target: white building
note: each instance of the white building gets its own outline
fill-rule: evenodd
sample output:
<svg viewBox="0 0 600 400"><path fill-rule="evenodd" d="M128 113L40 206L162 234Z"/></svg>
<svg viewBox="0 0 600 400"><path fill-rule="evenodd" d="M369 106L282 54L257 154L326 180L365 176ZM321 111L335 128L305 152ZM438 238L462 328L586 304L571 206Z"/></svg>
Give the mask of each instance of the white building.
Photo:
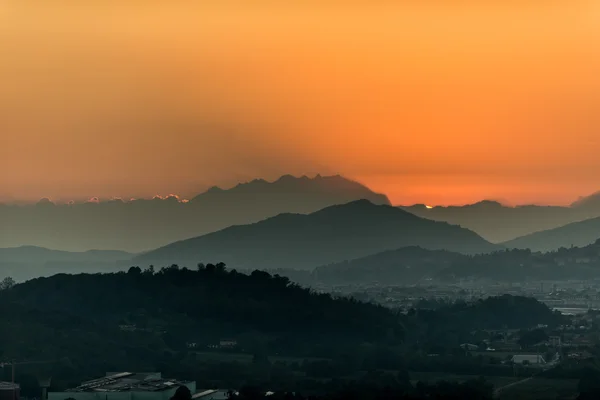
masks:
<svg viewBox="0 0 600 400"><path fill-rule="evenodd" d="M547 363L541 355L530 354L532 355L514 355L512 358L512 362L516 364L521 364L521 365L525 364L536 365L543 365Z"/></svg>
<svg viewBox="0 0 600 400"><path fill-rule="evenodd" d="M180 386L186 386L192 394L196 392L196 382L185 382L172 379L163 379L160 373L133 373L129 372L115 373L109 372L105 377L82 383L80 386L63 392L48 392L48 400L64 400L68 399L81 400L169 400Z"/></svg>
<svg viewBox="0 0 600 400"><path fill-rule="evenodd" d="M192 397L193 400L227 400L229 397L229 391L225 390L207 390L194 394Z"/></svg>

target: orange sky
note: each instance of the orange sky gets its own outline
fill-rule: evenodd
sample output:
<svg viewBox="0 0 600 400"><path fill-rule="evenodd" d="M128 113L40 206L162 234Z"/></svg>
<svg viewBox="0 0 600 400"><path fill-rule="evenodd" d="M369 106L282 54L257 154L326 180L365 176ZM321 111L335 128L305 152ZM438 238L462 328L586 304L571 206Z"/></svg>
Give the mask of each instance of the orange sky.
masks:
<svg viewBox="0 0 600 400"><path fill-rule="evenodd" d="M516 203L565 203L600 189L600 36L600 1L590 0L384 1L353 1L221 2L155 1L26 2L11 0L0 3L0 200L62 199L117 196L126 197L173 193L190 194L215 184L226 186L256 177L271 179L283 174L341 173L388 194L394 203L458 204L490 198Z"/></svg>

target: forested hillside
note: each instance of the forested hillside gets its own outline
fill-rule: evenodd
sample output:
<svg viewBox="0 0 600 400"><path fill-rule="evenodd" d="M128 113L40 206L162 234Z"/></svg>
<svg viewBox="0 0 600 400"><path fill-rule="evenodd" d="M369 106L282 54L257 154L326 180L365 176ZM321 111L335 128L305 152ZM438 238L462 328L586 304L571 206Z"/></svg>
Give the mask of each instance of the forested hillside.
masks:
<svg viewBox="0 0 600 400"><path fill-rule="evenodd" d="M248 275L226 270L224 264L208 265L191 270L174 266L157 271L132 267L127 273L63 275L37 279L0 291L0 356L4 359L44 361L48 363L21 369L17 377L27 395L37 394L36 377L47 375L53 377L53 386L58 389L76 385L82 380L101 375L108 371L132 370L137 371L155 370L184 379L193 379L209 387L239 387L246 382L267 382L271 388L325 391L338 390L336 379L362 375L375 370L397 371L394 378L404 382L408 365L426 369L433 361L451 363L443 368L461 368L464 373L478 374L477 359L433 360L422 355L430 351L450 353L462 343L474 341L473 330L504 327L528 328L542 323L554 327L564 320L536 300L509 296L447 306L434 310L409 310L406 315L374 305L312 292L291 282L286 278L258 271ZM235 349L211 349L223 339L236 342Z"/></svg>
<svg viewBox="0 0 600 400"><path fill-rule="evenodd" d="M78 380L83 375L127 368L139 370L156 370L158 363L170 360L170 354L187 352L189 342L203 350L225 338L235 339L244 351L261 356L280 353L297 356L327 356L333 347L357 345L370 342L380 342L392 345L402 342L404 332L397 315L385 308L348 299L334 299L328 294L317 294L293 284L286 278L256 271L249 275L226 271L223 264L201 266L196 270L181 269L174 266L155 272L151 269L131 268L128 273L81 275L57 275L50 278L38 278L0 292L0 353L4 359L22 359L67 360L69 375Z"/></svg>

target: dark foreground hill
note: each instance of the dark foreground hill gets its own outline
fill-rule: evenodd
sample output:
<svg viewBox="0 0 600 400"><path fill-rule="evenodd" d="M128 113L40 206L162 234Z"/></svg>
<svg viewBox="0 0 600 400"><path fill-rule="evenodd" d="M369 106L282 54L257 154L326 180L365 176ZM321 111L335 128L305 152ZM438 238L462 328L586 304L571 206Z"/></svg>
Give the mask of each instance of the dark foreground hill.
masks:
<svg viewBox="0 0 600 400"><path fill-rule="evenodd" d="M33 365L28 371L39 376L52 376L53 390L61 390L110 371L160 371L169 376L198 381L199 387L224 387L238 388L245 383L261 383L276 390L294 390L324 388L335 381L377 370L395 371L406 380L406 367L420 365L426 368L436 361L424 355L433 352L451 354L462 343L472 343L479 329L529 328L541 323L552 326L562 323L562 319L536 300L508 296L418 312L399 313L377 306L315 293L292 284L285 278L257 271L247 275L227 271L220 263L193 270L170 267L157 272L132 267L127 273L64 275L36 279L0 292L0 354L6 359L29 360L46 360L52 364ZM482 365L475 357L461 357L458 361L455 356L446 359L445 370L452 371L459 365L466 374L480 374ZM40 392L34 376L16 375L28 397ZM213 351L207 348L223 339L238 342L236 351ZM504 372L512 376L512 369L507 365ZM28 367L19 365L20 374Z"/></svg>
<svg viewBox="0 0 600 400"><path fill-rule="evenodd" d="M185 203L174 197L135 200L126 202L118 200L58 205L46 200L34 205L0 205L0 247L14 247L24 245L32 245L76 251L91 249L121 249L134 252L149 250L179 240L216 231L232 225L256 222L285 212L298 213L310 213L329 206L362 199L366 199L376 204L390 204L385 195L375 193L363 185L339 176L317 176L313 178L303 177L297 178L287 175L273 182L256 180L225 190L215 187Z"/></svg>
<svg viewBox="0 0 600 400"><path fill-rule="evenodd" d="M250 225L236 226L203 236L174 243L134 258L135 265L165 265L169 263L192 266L199 262L214 262L221 260L236 269L273 269L280 268L311 269L319 265L348 260L391 249L408 246L418 246L429 249L444 249L470 254L489 252L500 248L484 240L472 231L445 223L427 220L391 206L376 205L365 200L329 207L308 215L284 214Z"/></svg>
<svg viewBox="0 0 600 400"><path fill-rule="evenodd" d="M55 360L60 363L51 370L57 380L67 378L74 381L113 370L157 370L167 373L176 371L184 377L190 376L190 363L197 365L199 361L186 344L194 343L199 353L222 339L236 340L245 352L258 355L275 354L328 357L334 347L355 348L363 343L380 342L392 345L402 340L404 332L396 314L382 307L344 299L335 299L327 294L317 294L291 283L288 279L257 271L249 275L225 271L221 265L210 266L194 271L170 267L157 272L132 267L128 273L65 275L35 279L0 292L0 354L7 359Z"/></svg>
<svg viewBox="0 0 600 400"><path fill-rule="evenodd" d="M504 243L507 248L528 248L534 251L552 251L564 247L578 246L579 247L588 245L595 242L600 236L600 218L596 218L573 223L553 229L534 233L514 239Z"/></svg>
<svg viewBox="0 0 600 400"><path fill-rule="evenodd" d="M22 246L14 248L0 248L0 278L9 276L18 281L25 280L41 276L47 276L63 272L78 273L91 271L98 272L112 272L121 268L128 260L132 258L133 254L121 251L97 250L82 252L70 252L53 250L32 246Z"/></svg>

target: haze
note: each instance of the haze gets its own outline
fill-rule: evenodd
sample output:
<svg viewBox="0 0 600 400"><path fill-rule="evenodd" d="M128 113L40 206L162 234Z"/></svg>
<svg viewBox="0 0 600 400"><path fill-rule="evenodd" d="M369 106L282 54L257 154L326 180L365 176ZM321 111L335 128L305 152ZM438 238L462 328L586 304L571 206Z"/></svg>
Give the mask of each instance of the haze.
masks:
<svg viewBox="0 0 600 400"><path fill-rule="evenodd" d="M451 7L434 0L410 6L372 2L280 4L243 5L224 2L210 6L173 1L161 5L145 2L28 3L8 0L0 5L0 201L34 201L42 197L63 200L111 196L134 197L173 193L190 195L215 184L225 186L256 177L273 179L283 174L341 173L389 195L393 203L461 204L487 198L500 198L516 203L562 204L599 189L600 151L600 7L594 1L497 1L453 3Z"/></svg>

